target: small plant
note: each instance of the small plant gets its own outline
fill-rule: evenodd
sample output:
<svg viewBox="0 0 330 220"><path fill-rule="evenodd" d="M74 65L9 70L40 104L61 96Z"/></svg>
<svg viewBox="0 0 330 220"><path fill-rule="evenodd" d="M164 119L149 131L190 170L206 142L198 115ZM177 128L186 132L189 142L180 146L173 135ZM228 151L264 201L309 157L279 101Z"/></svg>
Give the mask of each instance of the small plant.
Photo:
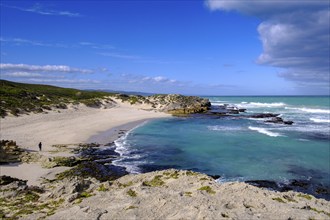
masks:
<svg viewBox="0 0 330 220"><path fill-rule="evenodd" d="M80 195L81 198L87 198L93 196L93 194L86 192L82 192Z"/></svg>
<svg viewBox="0 0 330 220"><path fill-rule="evenodd" d="M130 181L126 183L122 183L118 182L118 186L121 188L125 188L133 185L133 183L134 182Z"/></svg>
<svg viewBox="0 0 330 220"><path fill-rule="evenodd" d="M186 175L189 176L194 176L198 175L198 173L191 171L186 171Z"/></svg>
<svg viewBox="0 0 330 220"><path fill-rule="evenodd" d="M172 172L164 172L164 175L168 176L167 177L167 179L173 178L174 179L178 179L179 175L180 177L179 171L176 171Z"/></svg>
<svg viewBox="0 0 330 220"><path fill-rule="evenodd" d="M125 209L125 210L134 209L139 207L136 206L130 206Z"/></svg>
<svg viewBox="0 0 330 220"><path fill-rule="evenodd" d="M199 179L202 181L209 180L208 178L204 177Z"/></svg>
<svg viewBox="0 0 330 220"><path fill-rule="evenodd" d="M140 100L135 96L131 96L129 99L129 101L131 105L135 104Z"/></svg>
<svg viewBox="0 0 330 220"><path fill-rule="evenodd" d="M303 198L308 199L306 200L311 200L312 198L312 196L305 194L299 194L296 196Z"/></svg>
<svg viewBox="0 0 330 220"><path fill-rule="evenodd" d="M40 196L36 194L31 192L27 192L25 196L25 198L23 198L23 201L26 202L34 202L39 201L37 200L41 197Z"/></svg>
<svg viewBox="0 0 330 220"><path fill-rule="evenodd" d="M296 202L297 204L297 201L289 196L285 195L282 197L290 202Z"/></svg>
<svg viewBox="0 0 330 220"><path fill-rule="evenodd" d="M192 192L184 192L185 195L191 197L192 196Z"/></svg>
<svg viewBox="0 0 330 220"><path fill-rule="evenodd" d="M107 191L108 189L103 185L105 184L101 184L97 190L100 191Z"/></svg>
<svg viewBox="0 0 330 220"><path fill-rule="evenodd" d="M127 195L131 196L132 197L137 197L137 194L134 190L130 189L127 191Z"/></svg>
<svg viewBox="0 0 330 220"><path fill-rule="evenodd" d="M286 203L282 198L276 197L277 198L273 198L271 199L281 203Z"/></svg>
<svg viewBox="0 0 330 220"><path fill-rule="evenodd" d="M144 181L143 184L145 186L155 187L156 186L161 186L165 184L166 183L162 180L161 179L162 176L160 175L155 176L151 181Z"/></svg>
<svg viewBox="0 0 330 220"><path fill-rule="evenodd" d="M210 194L214 194L217 193L213 190L212 189L210 186L204 186L200 188L197 190L205 191Z"/></svg>
<svg viewBox="0 0 330 220"><path fill-rule="evenodd" d="M329 217L330 217L330 213L322 210L319 210L315 208L309 206L305 206L302 208L301 209L311 210L320 214L321 213L322 213L328 216Z"/></svg>

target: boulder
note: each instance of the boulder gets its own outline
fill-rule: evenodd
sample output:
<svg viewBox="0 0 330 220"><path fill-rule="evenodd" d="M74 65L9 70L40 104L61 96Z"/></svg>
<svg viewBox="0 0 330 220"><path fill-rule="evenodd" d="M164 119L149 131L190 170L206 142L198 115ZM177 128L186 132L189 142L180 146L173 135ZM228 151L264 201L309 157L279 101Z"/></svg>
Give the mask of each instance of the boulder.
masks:
<svg viewBox="0 0 330 220"><path fill-rule="evenodd" d="M256 114L248 116L250 118L274 118L279 116L281 114L266 113L259 113L261 114Z"/></svg>
<svg viewBox="0 0 330 220"><path fill-rule="evenodd" d="M291 125L295 122L291 121L285 121L280 117L274 117L270 120L266 120L265 122L270 123L280 124Z"/></svg>

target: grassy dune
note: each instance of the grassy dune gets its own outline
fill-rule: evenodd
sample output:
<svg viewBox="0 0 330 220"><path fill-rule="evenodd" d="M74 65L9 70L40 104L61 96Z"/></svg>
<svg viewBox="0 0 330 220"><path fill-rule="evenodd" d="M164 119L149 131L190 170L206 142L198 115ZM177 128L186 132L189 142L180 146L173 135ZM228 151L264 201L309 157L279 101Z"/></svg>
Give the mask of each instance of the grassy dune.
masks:
<svg viewBox="0 0 330 220"><path fill-rule="evenodd" d="M44 110L48 110L53 107L60 108L66 108L66 104L72 103L75 104L82 103L88 106L92 107L98 105L99 98L104 98L105 96L109 96L114 95L113 93L94 91L84 91L75 89L63 88L53 86L45 85L29 84L12 82L3 80L0 80L0 98L1 102L0 109L0 116L3 117L10 113L14 115L18 115L22 113L33 112L41 112Z"/></svg>

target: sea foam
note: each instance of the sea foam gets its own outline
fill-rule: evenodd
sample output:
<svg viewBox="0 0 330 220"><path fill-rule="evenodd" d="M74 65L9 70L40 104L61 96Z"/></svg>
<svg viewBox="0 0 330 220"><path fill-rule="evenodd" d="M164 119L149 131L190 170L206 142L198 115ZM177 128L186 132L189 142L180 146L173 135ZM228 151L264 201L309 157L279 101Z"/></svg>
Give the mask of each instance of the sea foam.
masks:
<svg viewBox="0 0 330 220"><path fill-rule="evenodd" d="M240 106L244 107L255 108L259 108L263 107L270 108L278 107L282 107L286 106L286 104L282 102L269 103L253 102L245 103L247 102L241 102Z"/></svg>
<svg viewBox="0 0 330 220"><path fill-rule="evenodd" d="M328 119L324 119L314 118L310 118L311 121L318 123L330 123L330 120Z"/></svg>
<svg viewBox="0 0 330 220"><path fill-rule="evenodd" d="M317 113L326 114L330 114L330 110L325 109L321 109L305 108L299 108L285 107L285 109L292 110L297 110L309 113Z"/></svg>
<svg viewBox="0 0 330 220"><path fill-rule="evenodd" d="M281 134L269 131L268 130L264 128L256 127L249 126L248 128L251 130L256 131L263 134L273 137L283 136Z"/></svg>
<svg viewBox="0 0 330 220"><path fill-rule="evenodd" d="M215 131L239 131L243 129L242 127L238 127L222 126L217 125L215 126L207 126L208 130Z"/></svg>

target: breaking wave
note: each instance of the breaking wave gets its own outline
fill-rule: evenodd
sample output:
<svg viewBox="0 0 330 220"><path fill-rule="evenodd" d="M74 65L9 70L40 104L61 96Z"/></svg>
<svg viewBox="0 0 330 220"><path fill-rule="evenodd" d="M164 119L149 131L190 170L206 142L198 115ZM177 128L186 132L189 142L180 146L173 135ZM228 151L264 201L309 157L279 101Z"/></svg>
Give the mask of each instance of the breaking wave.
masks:
<svg viewBox="0 0 330 220"><path fill-rule="evenodd" d="M330 119L324 119L314 118L310 118L310 120L316 123L330 123Z"/></svg>
<svg viewBox="0 0 330 220"><path fill-rule="evenodd" d="M305 108L299 108L285 107L285 109L292 110L297 110L309 113L317 113L326 114L330 114L330 110L326 109L321 109Z"/></svg>
<svg viewBox="0 0 330 220"><path fill-rule="evenodd" d="M251 130L256 131L262 134L269 135L267 136L275 137L282 136L282 135L278 133L272 132L264 128L256 127L249 126L248 128Z"/></svg>
<svg viewBox="0 0 330 220"><path fill-rule="evenodd" d="M240 106L244 107L253 108L257 108L264 107L269 108L278 107L282 107L286 106L286 104L282 102L268 103L252 102L247 103L245 102L241 102Z"/></svg>

